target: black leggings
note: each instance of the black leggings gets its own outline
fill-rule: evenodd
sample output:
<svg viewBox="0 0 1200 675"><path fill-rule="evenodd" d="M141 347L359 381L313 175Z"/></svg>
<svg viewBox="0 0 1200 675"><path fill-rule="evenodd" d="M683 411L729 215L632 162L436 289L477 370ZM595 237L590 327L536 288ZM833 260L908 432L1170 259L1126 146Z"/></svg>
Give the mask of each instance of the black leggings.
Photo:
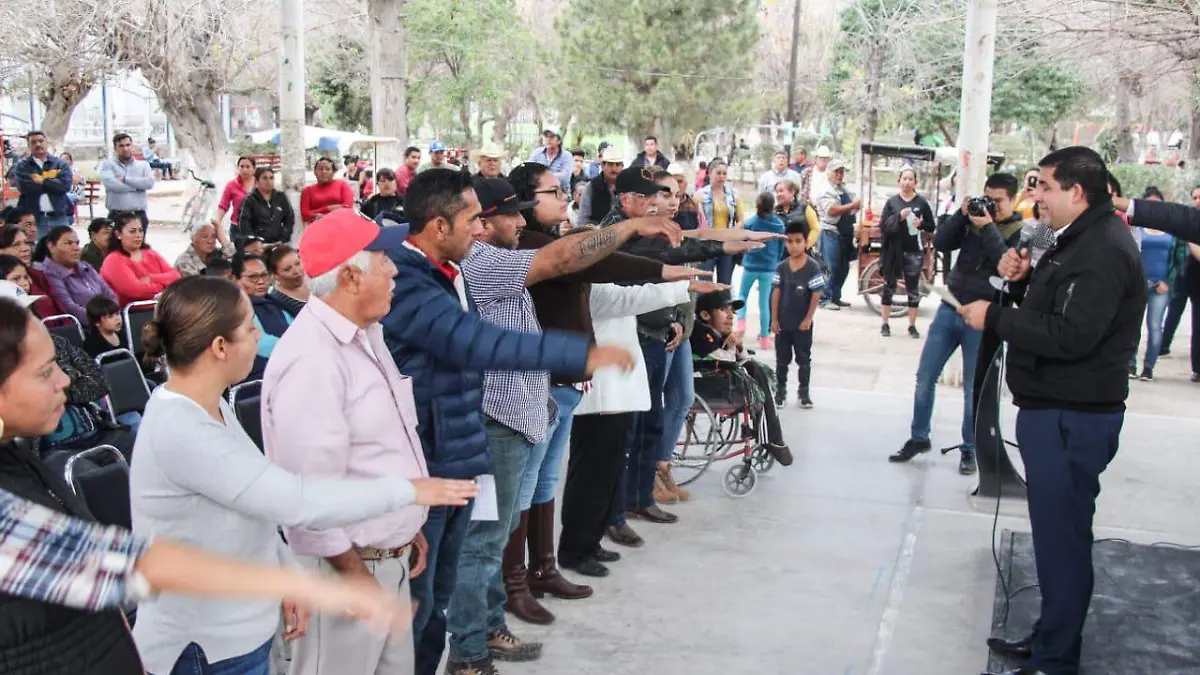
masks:
<svg viewBox="0 0 1200 675"><path fill-rule="evenodd" d="M1188 261L1187 276L1188 293L1192 304L1191 311L1191 328L1192 326L1190 358L1192 374L1200 373L1200 264L1193 259Z"/></svg>
<svg viewBox="0 0 1200 675"><path fill-rule="evenodd" d="M920 298L920 283L924 254L904 252L902 270L908 301L906 305L910 308L915 308L919 306ZM881 304L891 306L894 294L896 290L898 278L894 275L894 270L890 270L885 267L883 274L885 283L881 295Z"/></svg>

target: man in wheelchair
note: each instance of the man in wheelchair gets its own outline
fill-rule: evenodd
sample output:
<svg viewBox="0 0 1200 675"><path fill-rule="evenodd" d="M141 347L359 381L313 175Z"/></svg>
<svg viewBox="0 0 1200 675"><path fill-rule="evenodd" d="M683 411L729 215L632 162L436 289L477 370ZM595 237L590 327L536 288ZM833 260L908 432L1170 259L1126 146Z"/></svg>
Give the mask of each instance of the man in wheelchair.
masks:
<svg viewBox="0 0 1200 675"><path fill-rule="evenodd" d="M710 395L715 399L748 406L755 437L760 439L765 426L766 438L764 446L782 466L790 466L794 457L782 438L783 434L773 399L771 385L773 374L768 366L757 361L741 344L741 335L733 333L735 313L744 305L742 301L733 299L727 289L701 295L697 298L695 327L690 340L696 370L701 376L696 385L697 392L708 401Z"/></svg>

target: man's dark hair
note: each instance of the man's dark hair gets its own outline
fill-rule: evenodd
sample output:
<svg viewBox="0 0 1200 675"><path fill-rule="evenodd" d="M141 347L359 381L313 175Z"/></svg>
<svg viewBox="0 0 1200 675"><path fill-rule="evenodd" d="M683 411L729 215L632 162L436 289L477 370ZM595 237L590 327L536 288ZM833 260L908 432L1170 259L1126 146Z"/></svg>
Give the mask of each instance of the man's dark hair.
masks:
<svg viewBox="0 0 1200 675"><path fill-rule="evenodd" d="M231 261L221 256L212 256L206 265L202 273L205 276L220 276L226 271L232 272L233 267Z"/></svg>
<svg viewBox="0 0 1200 675"><path fill-rule="evenodd" d="M254 177L255 181L259 180L263 176L267 174L274 176L274 170L269 166L260 166L255 169Z"/></svg>
<svg viewBox="0 0 1200 675"><path fill-rule="evenodd" d="M393 170L388 168L381 168L376 175L377 180L383 180L396 181L396 176Z"/></svg>
<svg viewBox="0 0 1200 675"><path fill-rule="evenodd" d="M263 264L264 269L268 269L267 264L263 257L256 255L243 252L238 252L233 257L231 263L231 267L234 277L240 279L245 272L246 263L253 261L257 261Z"/></svg>
<svg viewBox="0 0 1200 675"><path fill-rule="evenodd" d="M418 146L408 146L404 152L404 157L408 157L410 155L414 153L420 154L421 150Z"/></svg>
<svg viewBox="0 0 1200 675"><path fill-rule="evenodd" d="M1119 197L1123 196L1122 186L1116 176L1109 172L1107 178L1107 185L1110 192L1114 195Z"/></svg>
<svg viewBox="0 0 1200 675"><path fill-rule="evenodd" d="M314 172L321 163L328 163L331 169L336 172L337 168L336 164L333 159L326 157L322 157L317 159L314 163Z"/></svg>
<svg viewBox="0 0 1200 675"><path fill-rule="evenodd" d="M985 189L1003 189L1008 195L1010 199L1015 197L1020 188L1017 178L1011 174L1005 173L994 173L987 178L984 185Z"/></svg>
<svg viewBox="0 0 1200 675"><path fill-rule="evenodd" d="M28 141L31 137L36 136L42 136L44 139L46 136L43 131L34 129L36 130L31 130L25 135L25 139Z"/></svg>
<svg viewBox="0 0 1200 675"><path fill-rule="evenodd" d="M234 254L244 252L248 246L255 243L266 243L261 237L251 235L244 238L237 243L237 252Z"/></svg>
<svg viewBox="0 0 1200 675"><path fill-rule="evenodd" d="M113 136L112 141L113 146L115 147L122 141L128 139L132 141L132 137L128 133L120 132Z"/></svg>
<svg viewBox="0 0 1200 675"><path fill-rule="evenodd" d="M113 227L113 222L109 218L101 217L94 218L88 226L87 230L89 234L95 234L107 227Z"/></svg>
<svg viewBox="0 0 1200 675"><path fill-rule="evenodd" d="M31 211L20 207L13 206L8 208L3 211L3 219L5 224L12 225L19 225L22 219L35 214ZM31 247L35 242L30 242Z"/></svg>
<svg viewBox="0 0 1200 675"><path fill-rule="evenodd" d="M644 142L647 141L654 141L657 145L658 141L657 136L649 135L644 138Z"/></svg>
<svg viewBox="0 0 1200 675"><path fill-rule="evenodd" d="M1152 197L1156 197L1160 200L1166 200L1160 189L1156 186L1151 185L1146 187L1142 195L1142 199L1148 199Z"/></svg>
<svg viewBox="0 0 1200 675"><path fill-rule="evenodd" d="M764 191L759 194L756 200L756 214L762 218L772 213L774 208L774 197L773 193Z"/></svg>
<svg viewBox="0 0 1200 675"><path fill-rule="evenodd" d="M582 149L576 149L571 152L572 156L583 158L587 157Z"/></svg>
<svg viewBox="0 0 1200 675"><path fill-rule="evenodd" d="M111 315L120 313L120 307L117 302L106 295L101 294L94 297L86 303L85 309L90 325L94 326L102 319Z"/></svg>
<svg viewBox="0 0 1200 675"><path fill-rule="evenodd" d="M1108 192L1108 181L1110 174L1101 156L1092 149L1081 146L1071 146L1053 152L1045 156L1039 163L1040 168L1054 168L1054 178L1065 191L1077 185L1081 187L1088 205L1093 206L1111 198Z"/></svg>
<svg viewBox="0 0 1200 675"><path fill-rule="evenodd" d="M789 235L796 234L803 234L806 238L809 232L809 228L806 221L789 221L785 228L785 234Z"/></svg>
<svg viewBox="0 0 1200 675"><path fill-rule="evenodd" d="M428 169L415 177L409 185L405 198L405 214L408 219L411 234L420 234L428 222L440 216L452 223L454 218L467 204L461 195L464 191L471 188L471 177L461 171L452 169Z"/></svg>
<svg viewBox="0 0 1200 675"><path fill-rule="evenodd" d="M773 157L776 156L781 156L785 157L785 160L787 158L787 154L784 150L780 149L778 149L773 153Z"/></svg>

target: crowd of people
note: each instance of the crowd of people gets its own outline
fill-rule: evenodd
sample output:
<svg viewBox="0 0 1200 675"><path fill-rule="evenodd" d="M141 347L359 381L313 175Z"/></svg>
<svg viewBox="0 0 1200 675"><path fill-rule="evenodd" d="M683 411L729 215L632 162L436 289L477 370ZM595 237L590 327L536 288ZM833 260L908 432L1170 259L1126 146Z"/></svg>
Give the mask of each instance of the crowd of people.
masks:
<svg viewBox="0 0 1200 675"><path fill-rule="evenodd" d="M797 365L796 404L809 409L815 310L840 308L861 202L846 189L846 165L822 145L812 161L779 153L759 182L749 218L720 158L709 161L694 196L683 168L662 156L652 136L628 167L617 148L605 147L590 167L582 152L564 152L561 133L550 129L529 161L505 168L500 148L481 149L475 173L448 162L443 144L406 150L403 166L372 173L348 160L344 179L332 159L319 159L301 197L299 245L291 247L296 218L269 169L241 157L212 223L194 230L189 248L172 265L146 243L144 205L128 193L144 186L127 135L115 137L111 171L131 202L88 225L88 244L57 216L58 159L39 149L38 195L7 211L0 241L0 338L8 347L0 364L0 460L18 469L0 475L0 517L56 532L49 545L12 536L2 546L40 547L31 573L57 580L56 559L110 547L115 564L50 586L4 585L14 616L37 616L39 650L61 648L89 629L103 640L72 652L63 673L265 672L280 644L290 643L290 673L435 673L445 657L449 675L494 675L499 661L537 660L543 646L516 635L507 617L538 625L556 621L549 597L580 602L603 590L577 580L608 577L622 555L607 545L646 546L632 523L670 525L681 517L665 507L691 498L673 479L670 464L692 403L696 374L736 370L766 450L785 467L793 458L776 411L788 401L789 369ZM882 213L883 337L899 280L908 290L909 335L917 339L918 279L929 233L936 251L958 251L944 301L929 324L918 366L911 436L890 461L906 462L929 449L935 383L955 348L963 352L964 402L960 471L974 472L974 411L985 372L1002 340L1058 364L1083 348L1063 341L1083 337L1071 317L1069 335L1026 322L1026 307L1065 314L1042 274L1034 277L1018 314L1009 312L1021 293L998 292L993 280L1003 270L1015 283L1030 272L1020 239L1028 194L1067 191L1028 217L1056 228L1089 218L1105 224L1074 228L1084 243L1109 224L1107 196L1067 192L1094 179L1094 157L1049 157L1025 187L1005 172L988 177L982 213L967 200L940 221L916 189L916 173L906 168ZM1150 305L1143 379L1152 379L1182 278L1196 279L1200 250L1155 227L1162 195L1149 188L1143 201L1117 203L1133 226ZM87 448L117 432L126 433L132 532L90 524L88 506L40 461L49 449ZM102 426L105 385L89 360L119 347L138 352L153 392L137 417ZM261 383L261 451L224 394L247 381ZM747 300L758 290L758 349L775 350L774 372L743 346ZM87 328L80 345L50 337L40 321L67 315ZM1013 364L1023 407L1050 400L1024 362ZM153 300L154 316L130 345L121 309ZM1132 270L1110 306L1123 317L1139 307ZM1101 380L1096 392L1069 385L1073 409L1121 392ZM1034 542L1079 526L1038 514ZM189 581L162 570L162 558L210 579ZM132 633L120 622L122 602L140 599ZM1137 345L1112 345L1133 377ZM370 631L360 619L398 621L402 629ZM737 264L743 267L739 297L728 290ZM75 608L56 615L37 603L48 600ZM1050 422L1027 415L1026 436ZM230 578L237 573L262 582L257 588ZM1064 650L1044 637L1035 650ZM1139 332L1122 318L1121 336ZM1057 549L1077 567L1077 551Z"/></svg>

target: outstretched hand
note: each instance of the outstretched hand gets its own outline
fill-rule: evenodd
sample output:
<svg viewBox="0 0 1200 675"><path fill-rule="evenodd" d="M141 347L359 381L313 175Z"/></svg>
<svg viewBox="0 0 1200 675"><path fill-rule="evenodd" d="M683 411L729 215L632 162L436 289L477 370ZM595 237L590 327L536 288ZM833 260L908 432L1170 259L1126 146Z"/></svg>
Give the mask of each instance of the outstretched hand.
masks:
<svg viewBox="0 0 1200 675"><path fill-rule="evenodd" d="M677 246L682 242L683 234L679 225L666 216L648 216L629 220L636 234L643 237L662 237L667 239L671 246Z"/></svg>
<svg viewBox="0 0 1200 675"><path fill-rule="evenodd" d="M764 244L760 241L730 241L723 244L723 252L728 255L738 255L750 251L764 248Z"/></svg>
<svg viewBox="0 0 1200 675"><path fill-rule="evenodd" d="M672 265L663 265L662 277L663 281L671 282L698 279L712 276L712 272L684 266Z"/></svg>
<svg viewBox="0 0 1200 675"><path fill-rule="evenodd" d="M477 484L468 480L454 480L435 478L419 478L410 480L415 490L415 503L424 506L461 506L466 505L468 500L476 496L479 489Z"/></svg>

